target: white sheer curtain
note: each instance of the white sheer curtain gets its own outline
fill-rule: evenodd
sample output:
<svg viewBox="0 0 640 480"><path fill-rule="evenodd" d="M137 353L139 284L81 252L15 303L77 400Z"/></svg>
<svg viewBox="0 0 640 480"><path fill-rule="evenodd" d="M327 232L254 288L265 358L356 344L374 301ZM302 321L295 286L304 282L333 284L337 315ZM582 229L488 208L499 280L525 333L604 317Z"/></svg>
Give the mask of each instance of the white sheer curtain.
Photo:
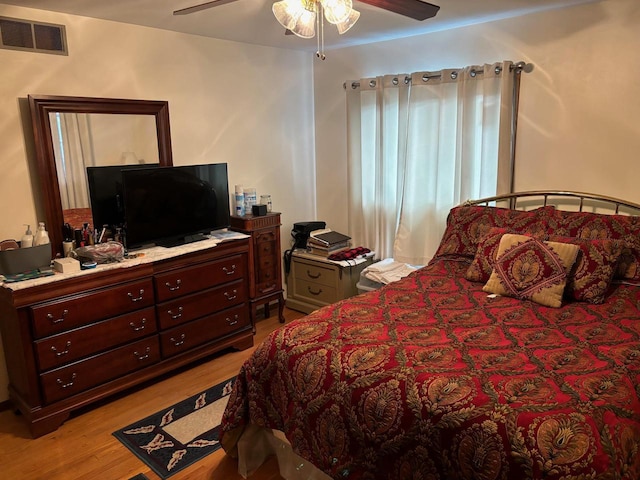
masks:
<svg viewBox="0 0 640 480"><path fill-rule="evenodd" d="M86 170L86 166L95 166L95 159L90 118L89 114L75 113L51 113L51 125L54 150L62 205L62 209L86 208L90 207Z"/></svg>
<svg viewBox="0 0 640 480"><path fill-rule="evenodd" d="M439 244L449 209L467 199L479 198L509 191L511 175L511 137L514 95L514 78L511 61L496 64L433 72L420 72L409 75L387 76L347 83L349 206L349 231L355 243L374 249L380 258L392 257L401 262L419 265L427 264Z"/></svg>

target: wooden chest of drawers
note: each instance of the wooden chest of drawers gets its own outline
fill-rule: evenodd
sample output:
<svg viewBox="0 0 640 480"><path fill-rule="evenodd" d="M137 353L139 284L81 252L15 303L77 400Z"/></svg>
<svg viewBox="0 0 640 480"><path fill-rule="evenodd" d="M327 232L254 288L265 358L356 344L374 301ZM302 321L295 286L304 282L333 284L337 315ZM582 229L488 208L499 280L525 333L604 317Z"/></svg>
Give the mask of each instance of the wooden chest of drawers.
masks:
<svg viewBox="0 0 640 480"><path fill-rule="evenodd" d="M309 313L321 307L358 294L356 284L360 277L362 270L372 263L372 258L368 259L364 262L351 266L342 266L318 256L296 251L292 254L291 269L287 277L287 307L305 313Z"/></svg>
<svg viewBox="0 0 640 480"><path fill-rule="evenodd" d="M0 325L10 382L10 399L24 415L35 437L54 430L67 419L71 411L228 347L243 349L253 345L252 325L249 313L249 240L235 241L155 262L124 268L102 271L23 289L0 288Z"/></svg>
<svg viewBox="0 0 640 480"><path fill-rule="evenodd" d="M280 243L280 213L273 212L262 216L231 216L231 229L247 234L251 236L251 243L249 259L249 289L251 320L255 323L256 312L258 305L264 305L265 311L265 316L269 317L269 303L278 301L280 323L285 323L283 314L284 302L282 282L282 263Z"/></svg>

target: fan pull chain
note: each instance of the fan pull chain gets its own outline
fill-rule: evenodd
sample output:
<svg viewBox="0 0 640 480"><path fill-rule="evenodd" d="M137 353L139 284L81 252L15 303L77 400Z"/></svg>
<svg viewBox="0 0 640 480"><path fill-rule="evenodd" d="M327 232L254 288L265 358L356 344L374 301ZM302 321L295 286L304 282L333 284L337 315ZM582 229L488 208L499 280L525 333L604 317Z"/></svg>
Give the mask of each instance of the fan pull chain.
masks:
<svg viewBox="0 0 640 480"><path fill-rule="evenodd" d="M326 58L324 51L324 9L316 3L316 7L319 12L316 16L317 27L316 30L319 34L317 39L318 45L316 56L322 60L325 60Z"/></svg>

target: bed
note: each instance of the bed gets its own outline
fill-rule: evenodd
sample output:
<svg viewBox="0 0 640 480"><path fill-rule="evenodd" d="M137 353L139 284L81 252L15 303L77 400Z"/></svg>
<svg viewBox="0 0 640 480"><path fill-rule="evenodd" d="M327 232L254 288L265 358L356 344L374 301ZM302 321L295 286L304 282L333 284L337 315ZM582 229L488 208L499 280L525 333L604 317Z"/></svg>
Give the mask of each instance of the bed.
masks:
<svg viewBox="0 0 640 480"><path fill-rule="evenodd" d="M466 203L451 210L440 246L431 263L399 281L318 310L273 332L242 366L223 417L221 442L228 455L239 455L241 473L248 474L269 454L277 453L284 478L397 479L640 479L640 216L640 205L586 193L536 191L502 196Z"/></svg>

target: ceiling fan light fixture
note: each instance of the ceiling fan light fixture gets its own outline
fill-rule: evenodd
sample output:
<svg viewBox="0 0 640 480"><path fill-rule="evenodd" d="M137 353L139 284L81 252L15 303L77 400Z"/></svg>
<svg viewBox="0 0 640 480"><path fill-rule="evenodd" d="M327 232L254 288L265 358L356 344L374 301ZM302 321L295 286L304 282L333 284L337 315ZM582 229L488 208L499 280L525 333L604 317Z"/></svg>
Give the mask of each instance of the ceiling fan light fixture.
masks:
<svg viewBox="0 0 640 480"><path fill-rule="evenodd" d="M316 13L315 11L310 11L305 9L298 18L294 26L289 29L296 35L302 38L313 38L315 35Z"/></svg>
<svg viewBox="0 0 640 480"><path fill-rule="evenodd" d="M346 20L337 24L336 25L339 34L341 35L343 34L353 27L354 24L356 23L360 16L360 12L352 9L350 14Z"/></svg>
<svg viewBox="0 0 640 480"><path fill-rule="evenodd" d="M338 30L339 34L344 34L356 23L360 16L360 12L353 10L353 0L282 0L275 2L272 6L273 13L280 24L292 33L301 38L312 38L316 36L316 29L318 34L318 49L316 53L318 58L325 59L324 50L324 19L335 25Z"/></svg>
<svg viewBox="0 0 640 480"><path fill-rule="evenodd" d="M346 21L349 17L353 6L352 0L320 0L326 20L333 25Z"/></svg>
<svg viewBox="0 0 640 480"><path fill-rule="evenodd" d="M304 9L300 1L288 0L283 0L274 3L272 7L272 12L280 24L287 29L293 30Z"/></svg>

